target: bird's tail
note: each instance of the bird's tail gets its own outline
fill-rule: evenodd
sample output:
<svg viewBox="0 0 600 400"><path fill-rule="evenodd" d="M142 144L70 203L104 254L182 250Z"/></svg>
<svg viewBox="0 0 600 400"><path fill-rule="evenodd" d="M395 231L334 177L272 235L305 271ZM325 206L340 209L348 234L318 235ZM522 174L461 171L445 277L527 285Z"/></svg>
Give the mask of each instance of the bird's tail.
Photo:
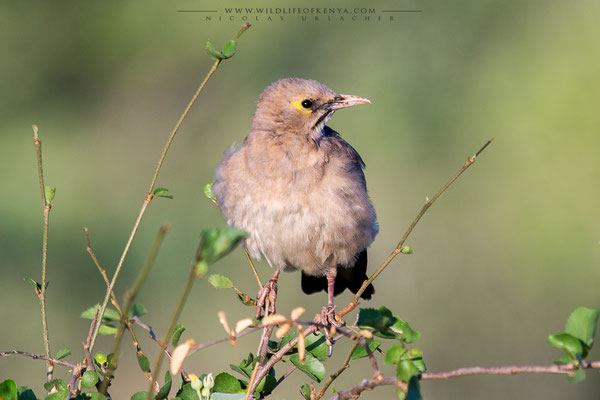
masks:
<svg viewBox="0 0 600 400"><path fill-rule="evenodd" d="M364 282L368 277L366 273L367 269L367 250L365 249L359 255L354 266L345 268L341 267L338 268L334 288L334 295L336 296L347 289L356 294ZM308 275L302 272L301 285L303 292L307 294L316 293L322 291L327 292L327 278L323 276L314 276ZM371 283L361 295L362 299L370 300L375 291Z"/></svg>

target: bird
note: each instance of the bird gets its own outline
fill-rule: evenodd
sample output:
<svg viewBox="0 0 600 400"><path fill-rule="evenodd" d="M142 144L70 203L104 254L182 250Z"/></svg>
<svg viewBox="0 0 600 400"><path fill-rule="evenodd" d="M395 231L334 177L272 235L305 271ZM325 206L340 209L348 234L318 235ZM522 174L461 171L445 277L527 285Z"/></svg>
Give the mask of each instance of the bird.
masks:
<svg viewBox="0 0 600 400"><path fill-rule="evenodd" d="M375 210L368 195L364 172L365 164L357 151L334 130L326 125L335 112L340 109L371 102L360 96L339 94L325 85L314 80L295 78L285 78L272 83L260 95L252 121L251 130L241 145L234 145L224 152L222 160L215 170L215 179L212 188L227 224L246 231L249 235L242 244L253 259L259 260L263 257L276 270L270 282L276 284L280 271L302 270L301 287L306 294L326 291L328 295L327 307L323 307L324 320L335 323L334 308L334 297L347 289L356 294L367 278L367 249L374 240L379 230ZM370 299L375 291L371 283L360 296L364 299ZM259 303L258 316L267 294L263 292L258 295Z"/></svg>

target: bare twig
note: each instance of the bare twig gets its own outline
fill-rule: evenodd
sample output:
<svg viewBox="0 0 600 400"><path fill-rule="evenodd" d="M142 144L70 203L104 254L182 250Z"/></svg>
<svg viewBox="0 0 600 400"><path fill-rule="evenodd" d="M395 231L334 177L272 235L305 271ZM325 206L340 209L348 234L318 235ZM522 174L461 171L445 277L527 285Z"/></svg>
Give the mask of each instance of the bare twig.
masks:
<svg viewBox="0 0 600 400"><path fill-rule="evenodd" d="M86 341L83 345L84 352L86 356L86 361L87 367L97 372L89 348L94 328L97 321L99 311L99 307L96 305L96 310L93 318L90 324L88 335Z"/></svg>
<svg viewBox="0 0 600 400"><path fill-rule="evenodd" d="M41 289L38 291L36 290L40 304L43 329L43 337L45 352L47 357L51 356L49 340L49 331L48 327L46 306L47 266L48 237L49 223L49 216L52 206L46 194L44 179L42 157L42 143L38 136L38 126L32 125L34 134L33 138L37 159L37 166L43 212L43 227L42 250L42 276ZM47 380L49 383L52 379L54 366L52 362L48 360L47 367Z"/></svg>
<svg viewBox="0 0 600 400"><path fill-rule="evenodd" d="M494 367L481 367L463 368L451 371L432 373L424 373L419 376L420 380L433 380L446 379L463 376L476 375L513 375L523 373L548 374L567 374L572 373L581 366L577 363L570 363L570 364L539 366L516 366ZM348 390L336 393L337 394L329 399L334 400L357 399L363 391L372 389L378 386L390 385L397 386L406 392L406 383L398 380L396 377L386 377L378 380L374 378L369 380L364 380L359 384ZM587 362L583 360L582 367L586 369L600 369L600 361Z"/></svg>
<svg viewBox="0 0 600 400"><path fill-rule="evenodd" d="M65 366L73 369L77 367L77 366L73 364L63 360L58 359L37 354L22 351L14 350L9 351L0 352L0 357L4 357L12 355L20 355L30 357L34 359L39 359L49 361L53 363Z"/></svg>
<svg viewBox="0 0 600 400"><path fill-rule="evenodd" d="M347 368L348 370L351 357L352 355L359 344L358 341L354 341L354 342L346 358L339 369L331 375L317 394L314 400L318 400L318 399L322 398L326 391L336 378L337 379Z"/></svg>
<svg viewBox="0 0 600 400"><path fill-rule="evenodd" d="M186 116L208 81L212 76L219 65L221 60L217 59L198 88L171 132L161 155L153 176L146 196L134 225L114 273L113 277L107 290L101 307L99 320L101 320L104 314L112 291L134 238L140 225L142 219L149 204L153 197L153 191L164 160L174 138ZM97 324L92 337L90 352L93 348L97 337L100 324ZM234 38L237 39L251 26L246 22Z"/></svg>
<svg viewBox="0 0 600 400"><path fill-rule="evenodd" d="M256 280L261 291L263 289L263 285L259 276L252 260L249 255L248 250L247 252L246 248L243 248L244 252L245 255L250 265Z"/></svg>
<svg viewBox="0 0 600 400"><path fill-rule="evenodd" d="M73 371L71 380L69 386L69 392L66 398L66 400L70 400L72 396L77 394L77 390L75 388L75 384L76 380L80 377L82 373L85 369L82 365L77 365L77 366Z"/></svg>
<svg viewBox="0 0 600 400"><path fill-rule="evenodd" d="M401 251L404 244L418 223L426 212L433 204L459 177L464 172L475 162L477 157L489 146L494 139L491 139L486 142L477 152L474 156L468 158L464 165L459 170L432 198L427 200L420 211L410 225L398 244L391 253L375 272L366 280L348 305L342 310L338 314L340 317L345 315L354 309L358 304L361 295L366 289L379 275Z"/></svg>

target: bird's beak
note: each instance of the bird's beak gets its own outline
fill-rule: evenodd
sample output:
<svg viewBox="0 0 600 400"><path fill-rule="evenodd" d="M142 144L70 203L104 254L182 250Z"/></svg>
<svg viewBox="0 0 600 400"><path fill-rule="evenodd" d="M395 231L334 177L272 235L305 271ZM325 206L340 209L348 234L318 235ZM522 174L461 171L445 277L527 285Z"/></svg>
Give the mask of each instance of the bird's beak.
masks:
<svg viewBox="0 0 600 400"><path fill-rule="evenodd" d="M350 107L357 105L364 104L370 104L371 101L363 97L352 95L336 95L334 99L326 104L328 105L328 109L333 110Z"/></svg>

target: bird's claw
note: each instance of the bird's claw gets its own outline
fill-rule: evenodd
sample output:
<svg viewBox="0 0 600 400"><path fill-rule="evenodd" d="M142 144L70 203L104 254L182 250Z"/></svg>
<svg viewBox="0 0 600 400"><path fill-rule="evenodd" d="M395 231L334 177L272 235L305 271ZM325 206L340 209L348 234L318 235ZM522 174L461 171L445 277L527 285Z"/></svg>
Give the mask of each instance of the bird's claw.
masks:
<svg viewBox="0 0 600 400"><path fill-rule="evenodd" d="M315 316L314 322L322 326L328 347L328 357L330 357L332 353L332 347L335 342L332 336L335 332L335 328L343 327L345 323L340 317L335 314L335 306L329 306L327 307L323 307L321 313Z"/></svg>
<svg viewBox="0 0 600 400"><path fill-rule="evenodd" d="M257 296L256 303L257 310L256 310L255 318L259 319L264 308L266 315L275 313L275 306L277 295L277 279L278 278L274 277L268 281L259 292Z"/></svg>

